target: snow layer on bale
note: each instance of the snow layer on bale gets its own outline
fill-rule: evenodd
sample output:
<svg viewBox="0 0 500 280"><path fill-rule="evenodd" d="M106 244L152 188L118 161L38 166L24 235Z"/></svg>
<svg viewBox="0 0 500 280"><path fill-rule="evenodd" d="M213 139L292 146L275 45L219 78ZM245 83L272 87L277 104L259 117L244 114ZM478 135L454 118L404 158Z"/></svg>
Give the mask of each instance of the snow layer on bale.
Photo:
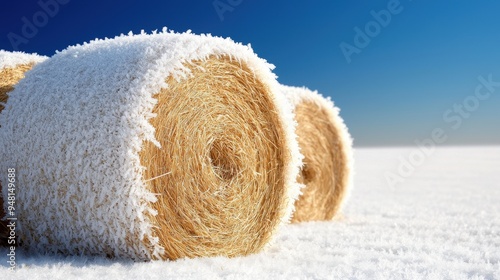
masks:
<svg viewBox="0 0 500 280"><path fill-rule="evenodd" d="M18 65L33 63L39 63L44 61L48 57L38 55L36 54L32 54L21 52L11 52L3 50L0 50L0 69L6 68L10 68L14 67Z"/></svg>

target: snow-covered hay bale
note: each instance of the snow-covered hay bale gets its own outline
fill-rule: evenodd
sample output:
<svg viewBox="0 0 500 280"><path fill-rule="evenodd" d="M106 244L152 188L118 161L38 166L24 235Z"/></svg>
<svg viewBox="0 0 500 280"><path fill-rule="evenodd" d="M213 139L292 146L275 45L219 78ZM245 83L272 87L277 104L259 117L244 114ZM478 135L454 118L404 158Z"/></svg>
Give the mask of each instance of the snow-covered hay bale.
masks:
<svg viewBox="0 0 500 280"><path fill-rule="evenodd" d="M7 124L0 129L1 157L6 159L0 170L7 165L16 167L19 180L18 190L20 238L24 246L43 252L62 252L68 254L94 254L141 260L204 256L236 256L256 252L266 244L281 224L289 221L295 200L300 191L296 179L300 164L300 155L294 132L293 112L271 71L273 66L256 56L250 48L226 39L203 35L168 33L168 32L122 36L67 48L33 70L32 74L18 84L0 121Z"/></svg>
<svg viewBox="0 0 500 280"><path fill-rule="evenodd" d="M34 54L29 54L21 52L11 52L3 50L0 50L0 113L3 110L8 98L8 93L13 90L14 86L24 77L25 73L32 68L34 64L38 63L46 59L45 57ZM0 181L0 246L6 245L8 233L5 221L2 220L5 216L1 184ZM6 172L4 169L0 172Z"/></svg>
<svg viewBox="0 0 500 280"><path fill-rule="evenodd" d="M283 86L282 90L294 106L295 118L298 124L296 132L298 136L299 145L304 158L304 164L298 177L298 182L304 184L303 193L295 203L295 212L291 222L299 222L317 220L330 220L338 213L342 206L350 187L352 171L352 140L342 119L339 115L339 110L330 99L326 99L317 92L302 88Z"/></svg>
<svg viewBox="0 0 500 280"><path fill-rule="evenodd" d="M4 109L4 105L7 101L8 97L7 93L13 90L14 86L23 78L25 73L32 68L34 64L41 62L46 59L46 57L33 54L29 54L21 52L11 52L3 50L0 50L0 112Z"/></svg>

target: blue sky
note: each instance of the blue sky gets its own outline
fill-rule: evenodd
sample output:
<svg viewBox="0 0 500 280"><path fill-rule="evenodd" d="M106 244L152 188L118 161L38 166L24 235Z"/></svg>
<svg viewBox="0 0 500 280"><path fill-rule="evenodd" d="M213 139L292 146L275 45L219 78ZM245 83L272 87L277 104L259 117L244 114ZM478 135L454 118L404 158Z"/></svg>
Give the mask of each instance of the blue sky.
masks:
<svg viewBox="0 0 500 280"><path fill-rule="evenodd" d="M164 26L180 32L190 29L196 33L208 33L233 39L246 44L251 43L256 53L276 65L276 73L283 84L309 87L331 97L340 108L357 146L400 145L415 145L415 140L431 138L433 129L442 129L446 137L445 145L463 145L500 144L500 80L500 1L425 1L421 0L359 1L266 1L262 0L144 1L130 0L114 1L42 0L38 1L3 1L0 5L0 49L15 50L51 55L57 50L96 38L113 37L121 33L158 30ZM477 79L481 76L491 82L486 87ZM346 57L341 47L349 46L351 54ZM50 14L43 9L43 3L52 3L49 7ZM26 28L32 23L36 30ZM359 35L355 28L361 30L364 35ZM365 35L370 41L362 40Z"/></svg>

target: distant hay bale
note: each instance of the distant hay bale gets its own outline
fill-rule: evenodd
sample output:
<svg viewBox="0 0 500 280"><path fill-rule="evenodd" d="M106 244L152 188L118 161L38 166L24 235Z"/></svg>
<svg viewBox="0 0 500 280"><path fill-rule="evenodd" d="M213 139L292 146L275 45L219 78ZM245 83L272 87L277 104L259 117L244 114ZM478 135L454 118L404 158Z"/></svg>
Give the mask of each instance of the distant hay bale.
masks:
<svg viewBox="0 0 500 280"><path fill-rule="evenodd" d="M303 166L297 180L306 186L302 189L302 194L295 203L295 211L292 219L294 223L306 221L323 220L331 220L340 210L350 187L352 172L352 141L345 125L339 114L339 110L330 100L325 98L315 91L304 88L283 86L283 91L294 106L295 118L298 124L296 132L298 136L299 146L304 157Z"/></svg>
<svg viewBox="0 0 500 280"><path fill-rule="evenodd" d="M12 91L15 85L23 78L25 73L33 67L33 65L46 59L46 57L39 56L35 54L28 54L20 52L11 52L0 50L0 113L2 112L7 101L8 97L8 92ZM6 226L6 222L2 220L5 216L2 192L2 185L0 181L0 246L7 245L8 230ZM1 172L6 172L3 169Z"/></svg>
<svg viewBox="0 0 500 280"><path fill-rule="evenodd" d="M14 85L21 79L24 77L24 73L32 68L33 62L28 64L24 64L18 65L14 67L0 69L0 113L4 108L3 104L7 102L8 97L7 93L13 90Z"/></svg>
<svg viewBox="0 0 500 280"><path fill-rule="evenodd" d="M7 124L0 129L0 146L5 146L9 152L0 151L0 156L7 158L6 163L16 167L20 181L17 199L21 202L18 219L22 227L19 237L25 247L41 252L61 252L67 254L92 254L141 260L205 256L237 256L257 252L266 244L281 225L289 221L295 200L301 190L296 182L301 158L295 136L292 110L271 71L272 66L256 56L250 48L227 39L187 33L180 34L163 32L116 37L67 48L31 71L32 75L17 86L6 110L13 109L1 120Z"/></svg>
<svg viewBox="0 0 500 280"><path fill-rule="evenodd" d="M41 62L46 59L46 57L33 54L29 54L21 52L11 52L3 50L0 50L0 113L4 108L3 104L7 102L8 97L7 93L13 90L13 88L24 76L25 72L31 69L34 64Z"/></svg>

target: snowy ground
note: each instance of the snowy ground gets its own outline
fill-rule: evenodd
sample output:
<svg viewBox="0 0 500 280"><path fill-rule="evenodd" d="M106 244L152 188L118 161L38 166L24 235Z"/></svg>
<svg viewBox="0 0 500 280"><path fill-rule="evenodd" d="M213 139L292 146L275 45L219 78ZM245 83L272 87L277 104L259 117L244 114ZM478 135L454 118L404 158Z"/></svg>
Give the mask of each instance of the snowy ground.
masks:
<svg viewBox="0 0 500 280"><path fill-rule="evenodd" d="M416 155L415 149L407 148L375 149L358 149L355 154L356 164L355 186L343 218L338 221L289 225L269 248L260 254L235 259L217 258L187 259L171 262L136 263L86 257L36 256L18 255L19 270L14 274L8 273L6 261L1 262L0 273L2 279L58 279L220 279L437 279L500 279L500 147L478 148L439 148L435 153L420 160L412 158L417 165L412 173L408 165L398 172L402 161ZM390 173L405 181L393 186L384 177ZM6 260L7 251L3 247L0 251L0 260Z"/></svg>

